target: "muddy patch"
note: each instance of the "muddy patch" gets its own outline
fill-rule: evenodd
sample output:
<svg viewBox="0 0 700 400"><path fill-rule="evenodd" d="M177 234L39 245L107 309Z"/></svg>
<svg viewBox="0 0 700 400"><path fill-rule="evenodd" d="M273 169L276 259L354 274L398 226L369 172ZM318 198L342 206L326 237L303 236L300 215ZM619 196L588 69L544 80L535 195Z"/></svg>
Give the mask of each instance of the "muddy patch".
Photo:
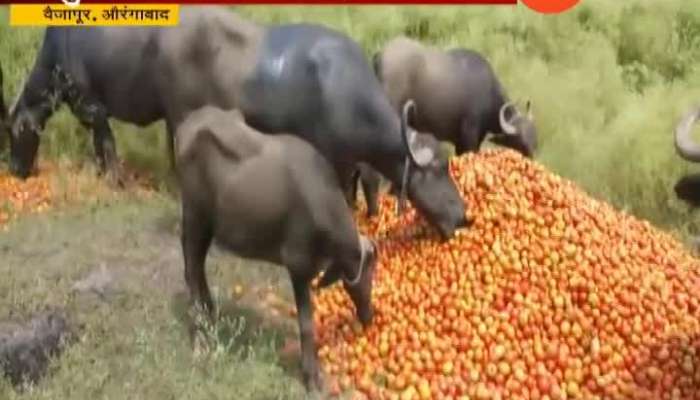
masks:
<svg viewBox="0 0 700 400"><path fill-rule="evenodd" d="M41 313L25 321L10 321L0 322L0 369L13 385L20 387L26 384L36 384L46 373L51 359L60 356L66 346L73 342L76 338L75 332L64 312L60 310L55 310Z"/></svg>

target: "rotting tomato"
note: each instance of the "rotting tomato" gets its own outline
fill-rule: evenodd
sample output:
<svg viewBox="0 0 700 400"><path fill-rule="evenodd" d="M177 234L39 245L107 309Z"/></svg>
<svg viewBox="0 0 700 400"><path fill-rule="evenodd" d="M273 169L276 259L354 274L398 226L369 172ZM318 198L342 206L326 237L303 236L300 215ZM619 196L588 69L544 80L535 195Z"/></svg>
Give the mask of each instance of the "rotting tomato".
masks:
<svg viewBox="0 0 700 400"><path fill-rule="evenodd" d="M508 150L486 150L452 159L449 169L468 206L474 224L444 244L414 209L409 207L400 218L394 214L395 198L384 195L380 200L380 215L366 219L363 204L356 211L361 231L377 240L379 256L374 282L375 322L365 330L341 328L353 324L352 304L338 285L314 295L319 342L324 349L323 363L337 362L353 365L352 372L342 376L340 382L360 389L370 398L434 398L467 396L472 399L517 398L613 398L628 399L689 393L690 384L700 382L700 313L697 301L700 265L673 236L587 195L576 185L547 171L543 166ZM367 389L377 383L363 378L380 370L392 372L386 388Z"/></svg>

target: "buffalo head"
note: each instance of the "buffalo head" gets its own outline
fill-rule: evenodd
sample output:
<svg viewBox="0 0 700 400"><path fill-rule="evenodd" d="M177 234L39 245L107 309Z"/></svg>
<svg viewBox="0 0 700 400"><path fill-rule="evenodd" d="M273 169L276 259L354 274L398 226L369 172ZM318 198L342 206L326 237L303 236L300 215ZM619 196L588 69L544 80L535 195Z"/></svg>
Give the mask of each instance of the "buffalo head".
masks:
<svg viewBox="0 0 700 400"><path fill-rule="evenodd" d="M537 133L531 109L531 103L528 99L526 103L526 110L524 114L519 111L513 102L507 102L499 109L499 124L502 132L492 136L489 140L494 143L517 151L526 157L531 158L537 150L538 145L537 140Z"/></svg>
<svg viewBox="0 0 700 400"><path fill-rule="evenodd" d="M444 240L453 236L455 230L469 226L465 213L465 204L449 172L449 154L441 144L433 135L420 133L409 127L408 122L409 112L415 111L415 103L410 99L403 107L401 118L401 133L407 153L402 178L400 201L406 199L406 194L419 211L426 216L439 231Z"/></svg>
<svg viewBox="0 0 700 400"><path fill-rule="evenodd" d="M30 112L24 111L17 111L17 107L13 106L10 110L9 117L10 159L10 169L13 175L23 179L27 178L32 171L38 150L39 142L39 133L41 129L35 117Z"/></svg>
<svg viewBox="0 0 700 400"><path fill-rule="evenodd" d="M318 285L319 290L337 282L342 276L344 289L351 299L355 307L357 319L366 327L372 322L374 312L371 301L372 286L373 278L376 267L377 257L377 245L370 239L361 234L359 237L359 246L361 254L360 261L354 276L348 276L345 272L341 270L339 264L333 264L325 271Z"/></svg>
<svg viewBox="0 0 700 400"><path fill-rule="evenodd" d="M21 93L10 107L9 112L10 162L10 170L15 176L25 179L31 174L35 164L42 130L48 117L55 108L57 103L54 94L43 90L38 90L34 87L46 87L44 83L33 76L21 86ZM41 80L52 79L48 76L41 76Z"/></svg>

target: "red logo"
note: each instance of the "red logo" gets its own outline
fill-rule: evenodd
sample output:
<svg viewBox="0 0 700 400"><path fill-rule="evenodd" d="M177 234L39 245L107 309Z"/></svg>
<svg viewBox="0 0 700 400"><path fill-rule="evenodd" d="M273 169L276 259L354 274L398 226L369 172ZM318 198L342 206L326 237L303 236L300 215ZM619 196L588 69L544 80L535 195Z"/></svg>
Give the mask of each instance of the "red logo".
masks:
<svg viewBox="0 0 700 400"><path fill-rule="evenodd" d="M581 0L521 0L526 6L533 10L541 13L550 14L554 14L563 12L568 10L574 7Z"/></svg>

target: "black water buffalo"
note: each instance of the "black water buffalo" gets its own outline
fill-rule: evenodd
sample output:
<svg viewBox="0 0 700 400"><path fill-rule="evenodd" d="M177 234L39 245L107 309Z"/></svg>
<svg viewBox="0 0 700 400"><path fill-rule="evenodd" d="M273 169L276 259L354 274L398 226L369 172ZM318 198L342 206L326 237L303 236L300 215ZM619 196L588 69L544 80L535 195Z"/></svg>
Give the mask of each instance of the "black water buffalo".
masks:
<svg viewBox="0 0 700 400"><path fill-rule="evenodd" d="M700 107L694 107L683 116L678 123L675 129L674 142L677 153L684 159L691 162L700 163L700 146L694 142L691 136L692 129L694 125L700 118ZM700 206L700 175L696 174L690 174L681 178L675 185L674 190L678 198L683 200L691 206L696 207Z"/></svg>
<svg viewBox="0 0 700 400"><path fill-rule="evenodd" d="M96 153L102 164L115 169L116 153L108 116L143 126L164 118L172 147L174 130L188 112L206 105L214 105L223 109L239 108L251 126L267 134L287 132L307 139L331 162L346 188L358 162L366 162L400 188L405 174L407 196L446 239L452 237L456 229L466 226L465 205L449 175L447 159L440 156L437 143L410 132L402 134L399 114L390 104L360 47L347 36L323 26L304 24L265 26L247 21L224 8L207 7L182 7L178 27L89 28L53 27L47 28L37 60L15 105L11 107L11 168L18 176L27 176L32 168L39 141L38 134L57 105L65 101L83 124L92 128Z"/></svg>
<svg viewBox="0 0 700 400"><path fill-rule="evenodd" d="M489 141L515 150L528 157L532 156L537 148L537 134L530 108L530 101L526 102L526 113L521 113L509 99L488 61L476 51L459 48L446 51L424 45L415 40L401 36L391 40L378 52L373 55L373 66L394 109L399 110L407 100L414 99L416 106L411 126L419 131L434 134L439 140L452 142L457 155L477 150L490 132ZM355 178L374 181L371 170L362 170ZM377 198L375 193L368 196L373 199ZM376 211L376 205L367 211Z"/></svg>
<svg viewBox="0 0 700 400"><path fill-rule="evenodd" d="M367 326L372 320L371 290L376 258L375 244L359 234L337 177L328 161L307 141L291 135L265 135L249 127L238 110L225 111L214 107L205 107L191 113L177 128L176 158L182 193L182 244L184 253L186 282L192 297L210 313L213 307L205 275L205 258L212 240L243 257L258 259L286 266L291 278L296 302L302 347L302 363L304 380L308 387L320 389L321 385L316 351L310 294L310 282L325 265L329 266L320 285L331 284L342 276L345 289L354 303L358 319Z"/></svg>

